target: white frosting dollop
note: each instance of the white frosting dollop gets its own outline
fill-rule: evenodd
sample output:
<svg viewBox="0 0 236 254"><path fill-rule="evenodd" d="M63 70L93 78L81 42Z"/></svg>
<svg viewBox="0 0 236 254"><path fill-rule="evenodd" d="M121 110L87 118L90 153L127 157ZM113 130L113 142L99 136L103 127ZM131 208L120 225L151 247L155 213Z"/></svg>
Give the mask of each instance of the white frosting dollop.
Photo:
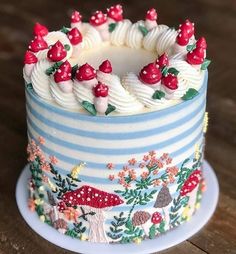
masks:
<svg viewBox="0 0 236 254"><path fill-rule="evenodd" d="M146 50L153 51L156 49L157 41L159 35L164 31L168 29L168 26L164 25L156 25L158 26L149 31L149 33L144 37L143 41L143 45Z"/></svg>
<svg viewBox="0 0 236 254"><path fill-rule="evenodd" d="M122 85L119 77L113 74L107 74L100 71L98 71L97 74L97 79L102 83L106 84L109 88L109 95L108 102L112 105L116 107L116 112L123 113L130 113L141 110L143 106L138 100L125 89Z"/></svg>
<svg viewBox="0 0 236 254"><path fill-rule="evenodd" d="M139 28L139 26L144 26L144 22L142 21L138 21L138 22L133 24L128 30L126 38L126 44L128 47L138 49L142 47L143 35Z"/></svg>
<svg viewBox="0 0 236 254"><path fill-rule="evenodd" d="M114 30L115 31L112 31L110 38L112 44L116 46L121 46L125 44L126 38L128 31L130 28L132 24L130 20L126 19L125 20L118 22Z"/></svg>
<svg viewBox="0 0 236 254"><path fill-rule="evenodd" d="M61 106L70 109L80 109L81 107L81 106L77 101L73 92L67 93L63 92L59 87L57 83L55 82L53 77L50 77L50 89L52 96L57 103Z"/></svg>
<svg viewBox="0 0 236 254"><path fill-rule="evenodd" d="M94 97L93 93L91 88L87 87L82 83L84 82L80 82L76 80L74 80L73 88L76 99L79 103L82 103L83 101L87 101L91 103L93 103Z"/></svg>
<svg viewBox="0 0 236 254"><path fill-rule="evenodd" d="M157 41L156 48L159 55L161 55L166 52L168 55L170 52L171 47L174 45L174 44L176 40L177 32L175 29L170 28L164 31L158 36Z"/></svg>
<svg viewBox="0 0 236 254"><path fill-rule="evenodd" d="M46 70L52 66L54 64L45 59L41 59L43 60L38 61L34 67L32 72L31 79L32 85L34 89L35 92L42 98L48 100L52 100L52 97L50 91L50 84L49 77L46 73Z"/></svg>
<svg viewBox="0 0 236 254"><path fill-rule="evenodd" d="M99 32L92 26L88 24L87 26L83 26L83 48L86 50L91 49L97 47L102 43L102 39Z"/></svg>

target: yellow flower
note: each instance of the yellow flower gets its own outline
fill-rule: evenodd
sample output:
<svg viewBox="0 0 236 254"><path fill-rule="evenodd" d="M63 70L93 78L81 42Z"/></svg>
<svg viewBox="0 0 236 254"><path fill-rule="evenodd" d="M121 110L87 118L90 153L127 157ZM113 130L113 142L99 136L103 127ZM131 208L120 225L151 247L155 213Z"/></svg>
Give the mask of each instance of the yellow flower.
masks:
<svg viewBox="0 0 236 254"><path fill-rule="evenodd" d="M142 240L141 238L137 237L138 238L134 238L134 242L137 244L141 244Z"/></svg>
<svg viewBox="0 0 236 254"><path fill-rule="evenodd" d="M195 204L195 208L198 209L200 208L200 203L199 202Z"/></svg>
<svg viewBox="0 0 236 254"><path fill-rule="evenodd" d="M187 205L184 209L182 214L182 218L183 218L188 221L190 218L190 213L189 215L190 207Z"/></svg>
<svg viewBox="0 0 236 254"><path fill-rule="evenodd" d="M81 164L75 166L71 171L71 177L75 179L77 179L79 174L81 170L86 164L82 162L83 163L79 163Z"/></svg>
<svg viewBox="0 0 236 254"><path fill-rule="evenodd" d="M40 186L38 190L41 192L43 192L45 189L43 185L41 186Z"/></svg>
<svg viewBox="0 0 236 254"><path fill-rule="evenodd" d="M56 191L56 187L50 180L49 178L48 180L48 184L50 188L52 191Z"/></svg>
<svg viewBox="0 0 236 254"><path fill-rule="evenodd" d="M82 241L86 241L87 239L86 235L84 234L83 233L80 237L81 242Z"/></svg>
<svg viewBox="0 0 236 254"><path fill-rule="evenodd" d="M208 116L208 112L205 112L203 123L203 132L206 133L208 128L209 117Z"/></svg>
<svg viewBox="0 0 236 254"><path fill-rule="evenodd" d="M39 198L37 199L35 199L34 202L36 205L41 205L45 202L41 199Z"/></svg>
<svg viewBox="0 0 236 254"><path fill-rule="evenodd" d="M199 144L195 144L195 159L198 160L200 159L200 148Z"/></svg>
<svg viewBox="0 0 236 254"><path fill-rule="evenodd" d="M38 218L43 222L45 221L45 217L46 216L42 215Z"/></svg>

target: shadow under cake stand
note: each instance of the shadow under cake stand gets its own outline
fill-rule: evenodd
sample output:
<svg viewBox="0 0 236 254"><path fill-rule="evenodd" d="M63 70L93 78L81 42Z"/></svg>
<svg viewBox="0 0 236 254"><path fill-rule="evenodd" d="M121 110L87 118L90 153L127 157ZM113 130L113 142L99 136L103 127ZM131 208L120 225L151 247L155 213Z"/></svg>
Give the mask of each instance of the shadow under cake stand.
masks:
<svg viewBox="0 0 236 254"><path fill-rule="evenodd" d="M161 251L176 245L184 241L192 236L196 233L209 221L215 210L217 205L219 194L219 185L215 174L212 168L207 161L204 161L203 168L204 168L203 172L206 183L207 189L203 194L200 209L198 209L189 222L184 223L173 230L166 233L152 240L144 240L141 244L137 245L133 243L127 244L112 244L92 243L85 241L81 241L62 234L50 226L40 221L36 212L31 212L28 208L27 202L28 200L28 192L27 185L30 174L29 165L25 166L18 180L16 188L16 199L19 210L24 219L33 230L42 237L52 243L65 249L79 253L88 254L100 253L107 254L146 254Z"/></svg>

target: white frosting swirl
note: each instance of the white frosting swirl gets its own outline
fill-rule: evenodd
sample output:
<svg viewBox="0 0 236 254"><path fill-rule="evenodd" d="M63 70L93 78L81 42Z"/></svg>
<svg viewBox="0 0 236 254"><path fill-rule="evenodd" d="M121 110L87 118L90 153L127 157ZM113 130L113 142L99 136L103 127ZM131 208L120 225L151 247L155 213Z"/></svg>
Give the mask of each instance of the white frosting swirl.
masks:
<svg viewBox="0 0 236 254"><path fill-rule="evenodd" d="M84 101L89 101L87 102L93 103L94 97L94 96L91 89L85 86L83 83L76 80L74 80L73 88L75 96L78 102L81 103Z"/></svg>
<svg viewBox="0 0 236 254"><path fill-rule="evenodd" d="M70 109L80 109L81 107L81 106L77 101L75 97L74 93L65 93L61 90L56 82L55 82L53 77L52 77L48 80L50 80L50 89L52 96L57 103L61 106Z"/></svg>
<svg viewBox="0 0 236 254"><path fill-rule="evenodd" d="M170 104L172 103L164 98L160 99L153 99L152 97L155 91L154 89L146 85L144 85L134 73L128 73L123 77L122 82L123 86L132 94L144 105L149 108L159 108L168 107L168 105L172 105Z"/></svg>
<svg viewBox="0 0 236 254"><path fill-rule="evenodd" d="M45 73L47 69L51 67L53 65L46 59L41 59L43 60L38 61L34 67L32 72L31 79L32 85L34 89L34 90L41 98L49 100L52 100L52 97L50 91L50 84L48 75Z"/></svg>
<svg viewBox="0 0 236 254"><path fill-rule="evenodd" d="M143 106L137 99L126 90L124 88L122 85L119 77L113 74L107 74L100 71L97 72L97 80L105 84L109 87L109 97L108 102L112 105L116 107L116 111L120 113L130 113L141 110Z"/></svg>
<svg viewBox="0 0 236 254"><path fill-rule="evenodd" d="M102 39L99 32L92 26L88 24L87 26L83 26L83 48L86 50L91 49L98 46L102 43Z"/></svg>
<svg viewBox="0 0 236 254"><path fill-rule="evenodd" d="M128 30L126 38L126 44L128 47L138 49L142 47L143 35L141 31L139 30L139 26L144 26L144 22L142 21L138 21L138 22L133 24Z"/></svg>
<svg viewBox="0 0 236 254"><path fill-rule="evenodd" d="M168 55L170 53L169 51L170 49L174 44L176 40L177 32L175 29L172 29L170 28L165 31L164 31L158 36L157 41L156 48L159 55L162 55L165 51Z"/></svg>
<svg viewBox="0 0 236 254"><path fill-rule="evenodd" d="M158 26L149 31L149 33L144 37L143 41L143 45L146 50L153 51L156 49L157 41L158 36L164 31L168 29L168 26L164 25L156 25Z"/></svg>
<svg viewBox="0 0 236 254"><path fill-rule="evenodd" d="M125 44L125 42L128 30L129 30L132 24L130 20L126 19L125 20L118 22L114 30L111 34L110 39L112 44L116 46L121 46Z"/></svg>

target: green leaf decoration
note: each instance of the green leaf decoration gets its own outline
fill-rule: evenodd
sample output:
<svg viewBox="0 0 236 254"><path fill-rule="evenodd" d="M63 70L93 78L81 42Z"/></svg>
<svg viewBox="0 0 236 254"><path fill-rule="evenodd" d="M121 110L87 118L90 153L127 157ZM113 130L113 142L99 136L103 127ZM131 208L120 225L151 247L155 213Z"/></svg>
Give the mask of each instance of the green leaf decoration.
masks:
<svg viewBox="0 0 236 254"><path fill-rule="evenodd" d="M164 66L161 70L162 75L165 76L168 74L168 70L167 66Z"/></svg>
<svg viewBox="0 0 236 254"><path fill-rule="evenodd" d="M146 36L148 33L149 32L147 28L143 26L139 25L139 27L138 28L143 35L144 36Z"/></svg>
<svg viewBox="0 0 236 254"><path fill-rule="evenodd" d="M115 29L117 25L117 23L112 23L110 24L109 25L109 32L112 33Z"/></svg>
<svg viewBox="0 0 236 254"><path fill-rule="evenodd" d="M91 114L95 116L97 113L96 109L94 105L94 104L91 103L87 101L83 101L82 104L83 108L89 112Z"/></svg>
<svg viewBox="0 0 236 254"><path fill-rule="evenodd" d="M69 32L69 29L64 26L63 26L61 30L60 31L66 34Z"/></svg>
<svg viewBox="0 0 236 254"><path fill-rule="evenodd" d="M191 44L193 45L187 45L186 49L187 49L188 52L192 51L196 48L196 44Z"/></svg>
<svg viewBox="0 0 236 254"><path fill-rule="evenodd" d="M191 100L192 99L199 94L197 90L193 88L189 88L188 90L182 98L182 100L186 101L187 100Z"/></svg>
<svg viewBox="0 0 236 254"><path fill-rule="evenodd" d="M32 84L30 83L29 82L26 86L28 90L29 89L32 90L33 88Z"/></svg>
<svg viewBox="0 0 236 254"><path fill-rule="evenodd" d="M72 69L72 79L74 79L76 75L76 72L78 68L78 64L77 64L73 66Z"/></svg>
<svg viewBox="0 0 236 254"><path fill-rule="evenodd" d="M69 51L70 49L70 45L66 44L65 43L64 47L66 51Z"/></svg>
<svg viewBox="0 0 236 254"><path fill-rule="evenodd" d="M179 71L175 68L172 67L168 69L168 73L172 74L176 76L179 74Z"/></svg>
<svg viewBox="0 0 236 254"><path fill-rule="evenodd" d="M156 232L155 224L154 224L150 227L149 232L149 238L151 239L155 238Z"/></svg>
<svg viewBox="0 0 236 254"><path fill-rule="evenodd" d="M159 99L159 100L163 98L164 96L165 98L165 93L159 90L156 90L153 95L152 98L155 99Z"/></svg>
<svg viewBox="0 0 236 254"><path fill-rule="evenodd" d="M108 104L108 107L105 113L105 115L107 115L116 110L116 107L110 104Z"/></svg>
<svg viewBox="0 0 236 254"><path fill-rule="evenodd" d="M201 66L201 70L206 70L210 64L211 62L211 60L207 59L205 59Z"/></svg>
<svg viewBox="0 0 236 254"><path fill-rule="evenodd" d="M47 69L46 68L45 74L46 72L46 75L50 76L52 74L61 66L63 62L62 61L58 61L60 62L57 62L52 66Z"/></svg>

